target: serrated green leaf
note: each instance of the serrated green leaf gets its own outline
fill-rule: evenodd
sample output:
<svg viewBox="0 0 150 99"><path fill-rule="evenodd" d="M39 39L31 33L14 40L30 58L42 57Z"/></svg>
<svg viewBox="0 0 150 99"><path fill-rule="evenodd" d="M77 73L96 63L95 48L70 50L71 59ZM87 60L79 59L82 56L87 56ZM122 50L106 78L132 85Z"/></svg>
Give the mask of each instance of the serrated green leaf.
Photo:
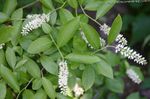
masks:
<svg viewBox="0 0 150 99"><path fill-rule="evenodd" d="M10 18L4 13L0 12L0 23L2 23L8 20Z"/></svg>
<svg viewBox="0 0 150 99"><path fill-rule="evenodd" d="M124 83L122 79L106 79L106 87L110 90L117 93L123 93L124 87Z"/></svg>
<svg viewBox="0 0 150 99"><path fill-rule="evenodd" d="M96 19L100 18L106 14L114 5L116 0L106 0L104 1L99 1L101 2L101 6L100 4L97 10L96 17Z"/></svg>
<svg viewBox="0 0 150 99"><path fill-rule="evenodd" d="M87 67L86 68L83 72L82 77L82 84L85 90L87 90L91 88L95 81L95 73L92 67L89 66Z"/></svg>
<svg viewBox="0 0 150 99"><path fill-rule="evenodd" d="M77 0L67 0L69 5L75 9L79 8L78 7L78 4Z"/></svg>
<svg viewBox="0 0 150 99"><path fill-rule="evenodd" d="M97 31L91 26L85 23L81 23L80 26L81 24L81 28L85 35L87 39L93 48L94 47L96 49L100 48L100 41L99 37L100 37Z"/></svg>
<svg viewBox="0 0 150 99"><path fill-rule="evenodd" d="M6 84L4 82L0 81L0 99L5 99L6 95L6 91L7 89L6 88Z"/></svg>
<svg viewBox="0 0 150 99"><path fill-rule="evenodd" d="M60 9L59 11L59 15L61 23L64 24L73 19L74 17L70 11L66 9Z"/></svg>
<svg viewBox="0 0 150 99"><path fill-rule="evenodd" d="M32 54L36 54L44 51L50 48L52 44L52 41L46 36L38 38L30 44L27 51ZM37 47L37 45L38 45L38 46Z"/></svg>
<svg viewBox="0 0 150 99"><path fill-rule="evenodd" d="M98 57L94 55L80 54L74 53L70 53L72 54L68 54L65 58L69 60L70 61L81 63L90 64L96 63L101 61L100 60L99 57Z"/></svg>
<svg viewBox="0 0 150 99"><path fill-rule="evenodd" d="M14 69L16 64L16 56L14 50L12 48L8 47L6 50L5 56L6 54L6 59L9 65L12 69Z"/></svg>
<svg viewBox="0 0 150 99"><path fill-rule="evenodd" d="M33 80L32 84L32 88L33 90L37 90L41 88L42 84L42 79L40 78Z"/></svg>
<svg viewBox="0 0 150 99"><path fill-rule="evenodd" d="M27 89L22 93L22 99L33 99L34 95L34 94L31 90Z"/></svg>
<svg viewBox="0 0 150 99"><path fill-rule="evenodd" d="M9 16L15 9L17 5L17 0L5 0L4 7L3 8L3 12L7 14Z"/></svg>
<svg viewBox="0 0 150 99"><path fill-rule="evenodd" d="M51 58L46 56L42 56L40 59L41 63L45 70L52 74L57 75L58 75L58 66Z"/></svg>
<svg viewBox="0 0 150 99"><path fill-rule="evenodd" d="M103 75L109 78L113 79L113 70L111 66L109 65L111 64L109 64L103 60L99 60L101 61L99 62L95 65L95 68L98 73Z"/></svg>
<svg viewBox="0 0 150 99"><path fill-rule="evenodd" d="M74 35L79 26L79 19L81 18L77 17L71 20L60 28L59 33L57 37L57 43L59 47L61 47L68 43L70 40Z"/></svg>
<svg viewBox="0 0 150 99"><path fill-rule="evenodd" d="M56 95L55 89L54 89L52 84L51 81L44 77L42 79L42 84L44 88L45 91L49 97L49 98L54 99L55 99Z"/></svg>
<svg viewBox="0 0 150 99"><path fill-rule="evenodd" d="M111 29L108 36L108 42L109 44L113 43L117 36L120 32L122 27L122 19L120 15L118 15L115 19L112 24Z"/></svg>
<svg viewBox="0 0 150 99"><path fill-rule="evenodd" d="M2 65L0 65L0 75L11 88L15 90L14 91L20 92L18 91L20 91L20 89L19 85L12 71L6 67Z"/></svg>
<svg viewBox="0 0 150 99"><path fill-rule="evenodd" d="M31 75L35 78L40 78L40 69L36 62L29 58L25 57L28 61L24 64L27 69L27 70L29 73Z"/></svg>

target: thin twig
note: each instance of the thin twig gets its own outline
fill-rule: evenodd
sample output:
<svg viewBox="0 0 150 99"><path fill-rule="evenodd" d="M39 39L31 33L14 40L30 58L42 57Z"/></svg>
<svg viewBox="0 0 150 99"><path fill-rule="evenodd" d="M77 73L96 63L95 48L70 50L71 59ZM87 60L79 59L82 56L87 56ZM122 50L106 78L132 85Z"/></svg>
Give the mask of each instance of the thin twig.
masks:
<svg viewBox="0 0 150 99"><path fill-rule="evenodd" d="M23 9L31 6L39 2L39 0L37 0L35 1L30 3L22 7Z"/></svg>

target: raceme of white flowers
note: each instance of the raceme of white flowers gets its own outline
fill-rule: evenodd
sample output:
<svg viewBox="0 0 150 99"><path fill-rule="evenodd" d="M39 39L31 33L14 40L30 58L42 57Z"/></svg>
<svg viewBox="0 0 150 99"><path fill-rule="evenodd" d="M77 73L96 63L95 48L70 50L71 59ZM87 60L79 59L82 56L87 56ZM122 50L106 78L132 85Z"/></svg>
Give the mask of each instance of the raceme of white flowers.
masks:
<svg viewBox="0 0 150 99"><path fill-rule="evenodd" d="M147 62L144 57L129 47L127 45L127 40L122 36L124 35L119 34L116 38L115 42L117 43L115 47L115 51L116 53L120 52L122 56L123 55L124 57L128 57L126 58L131 59L135 62L142 65L146 65L147 63ZM109 35L110 27L107 25L105 24L101 26L100 29L107 35Z"/></svg>
<svg viewBox="0 0 150 99"><path fill-rule="evenodd" d="M88 41L83 31L80 32L82 38L86 43L88 46L89 47L92 49L94 49L90 43ZM100 38L100 44L103 48L106 44L106 43L104 39L100 37L99 40Z"/></svg>
<svg viewBox="0 0 150 99"><path fill-rule="evenodd" d="M130 68L131 69L127 69L126 73L130 79L134 82L138 84L140 84L142 81L139 77L137 73L132 69Z"/></svg>
<svg viewBox="0 0 150 99"><path fill-rule="evenodd" d="M3 43L1 44L0 45L0 49L2 49L5 44Z"/></svg>
<svg viewBox="0 0 150 99"><path fill-rule="evenodd" d="M28 34L29 32L42 26L42 24L48 22L49 20L49 14L30 14L32 15L27 15L27 19L25 21L25 25L23 26L21 34L24 36Z"/></svg>
<svg viewBox="0 0 150 99"><path fill-rule="evenodd" d="M69 75L67 63L66 61L62 61L60 62L59 63L59 70L58 81L59 87L61 91L62 94L67 95L68 85L68 75Z"/></svg>
<svg viewBox="0 0 150 99"><path fill-rule="evenodd" d="M81 97L79 96L83 95L84 91L82 87L78 85L80 84L76 83L73 89L73 91L75 95L75 97Z"/></svg>

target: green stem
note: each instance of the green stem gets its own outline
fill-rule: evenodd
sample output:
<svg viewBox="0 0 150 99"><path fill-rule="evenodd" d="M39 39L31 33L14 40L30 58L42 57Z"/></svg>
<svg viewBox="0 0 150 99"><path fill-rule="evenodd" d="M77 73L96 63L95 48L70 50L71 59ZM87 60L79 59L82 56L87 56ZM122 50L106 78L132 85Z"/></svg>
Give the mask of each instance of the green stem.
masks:
<svg viewBox="0 0 150 99"><path fill-rule="evenodd" d="M39 0L37 0L35 1L30 3L22 7L23 9L31 6L39 2Z"/></svg>
<svg viewBox="0 0 150 99"><path fill-rule="evenodd" d="M62 58L63 61L64 59L64 57L61 51L55 41L52 35L49 33L50 37L51 37L52 41L56 47L59 53Z"/></svg>
<svg viewBox="0 0 150 99"><path fill-rule="evenodd" d="M19 99L20 94L25 90L26 90L29 85L33 80L33 77L28 83L19 93L16 98L17 99Z"/></svg>
<svg viewBox="0 0 150 99"><path fill-rule="evenodd" d="M98 21L91 17L85 12L83 7L80 5L80 7L83 13L90 19L100 26L102 25L98 22Z"/></svg>

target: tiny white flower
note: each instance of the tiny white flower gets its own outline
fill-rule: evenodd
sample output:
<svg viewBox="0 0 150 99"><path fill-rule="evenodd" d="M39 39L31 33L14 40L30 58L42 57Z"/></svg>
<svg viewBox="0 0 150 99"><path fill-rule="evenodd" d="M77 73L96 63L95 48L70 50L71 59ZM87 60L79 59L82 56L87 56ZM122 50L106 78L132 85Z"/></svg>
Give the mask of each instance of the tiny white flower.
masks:
<svg viewBox="0 0 150 99"><path fill-rule="evenodd" d="M109 35L110 29L111 29L107 24L103 24L102 26L101 24L100 30L104 32L104 34Z"/></svg>
<svg viewBox="0 0 150 99"><path fill-rule="evenodd" d="M73 91L75 95L75 97L79 97L79 96L83 95L84 91L82 87L81 87L76 83L73 89Z"/></svg>
<svg viewBox="0 0 150 99"><path fill-rule="evenodd" d="M131 69L127 69L126 73L130 79L134 82L138 84L140 84L142 81L139 77L137 73L132 69L130 68Z"/></svg>
<svg viewBox="0 0 150 99"><path fill-rule="evenodd" d="M67 63L66 61L61 61L59 64L59 70L58 81L59 87L61 91L62 94L67 95L68 83L68 75L69 75Z"/></svg>

